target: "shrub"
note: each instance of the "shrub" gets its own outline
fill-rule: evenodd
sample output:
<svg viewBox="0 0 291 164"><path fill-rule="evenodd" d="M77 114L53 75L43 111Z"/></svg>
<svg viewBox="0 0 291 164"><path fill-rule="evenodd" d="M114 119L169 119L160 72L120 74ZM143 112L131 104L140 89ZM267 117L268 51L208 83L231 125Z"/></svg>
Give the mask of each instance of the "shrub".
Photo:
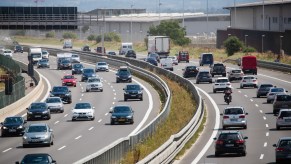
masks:
<svg viewBox="0 0 291 164"><path fill-rule="evenodd" d="M120 42L121 40L120 36L113 32L109 32L111 33L105 33L104 36L104 41L108 42L117 41L115 42ZM102 35L98 35L95 40L96 40L97 43L100 43L102 40Z"/></svg>
<svg viewBox="0 0 291 164"><path fill-rule="evenodd" d="M46 35L46 38L54 38L55 36L55 32L53 31L49 31L51 32L46 33L45 37Z"/></svg>
<svg viewBox="0 0 291 164"><path fill-rule="evenodd" d="M77 35L75 33L71 32L66 32L64 33L63 34L63 38L66 39L76 39L77 37Z"/></svg>
<svg viewBox="0 0 291 164"><path fill-rule="evenodd" d="M85 32L89 30L89 27L90 26L86 25L81 28L81 29L83 33L87 33Z"/></svg>
<svg viewBox="0 0 291 164"><path fill-rule="evenodd" d="M245 53L254 52L256 52L256 49L252 47L248 46L249 47L244 47L242 51Z"/></svg>
<svg viewBox="0 0 291 164"><path fill-rule="evenodd" d="M239 51L240 51L240 48L241 50L243 44L242 43L236 36L232 36L230 37L226 40L224 42L224 47L226 48L226 52L228 56L232 56L235 53Z"/></svg>
<svg viewBox="0 0 291 164"><path fill-rule="evenodd" d="M18 30L16 31L15 31L14 35L17 36L25 36L26 32L25 30Z"/></svg>
<svg viewBox="0 0 291 164"><path fill-rule="evenodd" d="M92 34L90 35L86 38L90 41L96 40L96 36Z"/></svg>

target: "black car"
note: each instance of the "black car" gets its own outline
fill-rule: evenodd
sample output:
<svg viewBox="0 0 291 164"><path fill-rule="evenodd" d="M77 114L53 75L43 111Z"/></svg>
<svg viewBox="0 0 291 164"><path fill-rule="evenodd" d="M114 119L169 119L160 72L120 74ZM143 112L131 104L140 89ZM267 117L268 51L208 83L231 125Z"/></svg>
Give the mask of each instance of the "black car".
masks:
<svg viewBox="0 0 291 164"><path fill-rule="evenodd" d="M89 46L88 45L84 45L86 46L83 46L81 50L84 51L89 51L90 53L91 50Z"/></svg>
<svg viewBox="0 0 291 164"><path fill-rule="evenodd" d="M17 161L16 164L57 164L56 160L53 159L49 154L43 153L37 153L35 154L26 154L21 161L22 162Z"/></svg>
<svg viewBox="0 0 291 164"><path fill-rule="evenodd" d="M5 122L1 122L1 136L3 137L9 135L23 135L24 133L26 121L21 117L20 116L16 116L14 117L6 117L4 121Z"/></svg>
<svg viewBox="0 0 291 164"><path fill-rule="evenodd" d="M109 50L108 55L116 55L116 52L112 51L110 51Z"/></svg>
<svg viewBox="0 0 291 164"><path fill-rule="evenodd" d="M71 92L67 86L54 86L51 92L50 93L50 97L59 97L63 100L62 101L69 103L69 104L72 103L72 99Z"/></svg>
<svg viewBox="0 0 291 164"><path fill-rule="evenodd" d="M241 156L246 156L246 141L244 140L248 139L248 137L244 137L240 131L221 131L218 137L213 139L216 140L215 147L215 156L218 156L225 153L235 153L243 155Z"/></svg>
<svg viewBox="0 0 291 164"><path fill-rule="evenodd" d="M187 66L183 69L184 73L183 71L183 77L186 78L192 77L196 77L199 71L199 68L195 66Z"/></svg>
<svg viewBox="0 0 291 164"><path fill-rule="evenodd" d="M156 58L156 59L159 64L160 60L160 56L158 54L154 53L150 53L149 55L148 53L148 57L152 58Z"/></svg>
<svg viewBox="0 0 291 164"><path fill-rule="evenodd" d="M48 108L47 104L43 102L36 102L38 103L33 103L29 106L30 107L26 109L28 110L27 113L27 120L29 121L35 119L45 119L49 120L51 117L50 110Z"/></svg>
<svg viewBox="0 0 291 164"><path fill-rule="evenodd" d="M19 45L16 45L14 48L14 53L19 52L23 53L23 47Z"/></svg>
<svg viewBox="0 0 291 164"><path fill-rule="evenodd" d="M81 81L83 82L84 81L88 81L86 80L90 77L96 77L95 70L90 68L85 68L87 69L83 69L83 71Z"/></svg>
<svg viewBox="0 0 291 164"><path fill-rule="evenodd" d="M72 69L72 64L70 60L66 59L62 60L58 63L57 69L61 70L64 69Z"/></svg>
<svg viewBox="0 0 291 164"><path fill-rule="evenodd" d="M123 89L124 91L124 101L127 101L129 99L138 99L142 101L143 99L143 90L142 92L143 88L139 85L137 84L131 84L129 85L125 85L127 86Z"/></svg>
<svg viewBox="0 0 291 164"><path fill-rule="evenodd" d="M134 50L128 50L125 55L125 57L134 58L136 58L136 54Z"/></svg>
<svg viewBox="0 0 291 164"><path fill-rule="evenodd" d="M149 57L145 59L145 61L153 65L158 66L158 60L157 62L156 58L152 57Z"/></svg>
<svg viewBox="0 0 291 164"><path fill-rule="evenodd" d="M133 116L134 112L130 106L115 106L112 110L111 112L110 110L111 116L111 122L110 120L111 125L113 125L117 122L118 123L128 123L133 124L134 122L134 118Z"/></svg>
<svg viewBox="0 0 291 164"><path fill-rule="evenodd" d="M274 87L273 84L260 84L257 90L257 98L260 98L262 96L267 96L268 92L269 92L270 88Z"/></svg>
<svg viewBox="0 0 291 164"><path fill-rule="evenodd" d="M77 74L82 74L83 72L84 66L82 64L78 63L77 64L73 64L72 69L72 75Z"/></svg>
<svg viewBox="0 0 291 164"><path fill-rule="evenodd" d="M217 63L213 65L212 65L210 70L210 74L212 75L213 78L215 75L223 75L221 76L226 77L226 67L221 63Z"/></svg>
<svg viewBox="0 0 291 164"><path fill-rule="evenodd" d="M202 82L207 82L212 83L212 78L209 72L210 71L199 71L196 77L196 84L198 84Z"/></svg>
<svg viewBox="0 0 291 164"><path fill-rule="evenodd" d="M132 78L130 70L126 67L120 67L116 74L116 83L123 82L132 82Z"/></svg>
<svg viewBox="0 0 291 164"><path fill-rule="evenodd" d="M42 59L40 60L39 60L37 64L37 68L50 68L49 60L47 59Z"/></svg>
<svg viewBox="0 0 291 164"><path fill-rule="evenodd" d="M276 163L284 163L289 164L290 162L291 146L291 137L283 137L278 139L280 140L276 143L278 144L273 144L273 147L277 148L275 150Z"/></svg>

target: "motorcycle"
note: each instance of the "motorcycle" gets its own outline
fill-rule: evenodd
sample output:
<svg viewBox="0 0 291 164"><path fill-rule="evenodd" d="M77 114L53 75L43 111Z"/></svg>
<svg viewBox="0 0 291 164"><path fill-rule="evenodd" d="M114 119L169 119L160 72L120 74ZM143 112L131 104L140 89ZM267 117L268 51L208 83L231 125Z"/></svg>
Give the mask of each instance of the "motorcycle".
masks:
<svg viewBox="0 0 291 164"><path fill-rule="evenodd" d="M225 101L229 106L229 104L231 101L231 95L225 95Z"/></svg>

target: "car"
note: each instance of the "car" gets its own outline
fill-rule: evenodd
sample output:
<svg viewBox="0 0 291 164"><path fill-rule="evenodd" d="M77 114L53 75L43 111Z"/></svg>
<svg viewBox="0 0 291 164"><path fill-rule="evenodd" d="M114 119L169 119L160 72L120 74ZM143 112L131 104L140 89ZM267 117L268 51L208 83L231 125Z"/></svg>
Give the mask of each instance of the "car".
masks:
<svg viewBox="0 0 291 164"><path fill-rule="evenodd" d="M71 92L67 86L54 86L52 90L51 92L50 90L50 97L60 97L64 103L65 102L66 102L70 104L72 103L72 97Z"/></svg>
<svg viewBox="0 0 291 164"><path fill-rule="evenodd" d="M233 127L244 127L242 128L247 129L247 124L246 115L248 115L247 111L246 113L243 107L237 106L233 106L235 107L226 107L221 115L222 115L222 129L225 130L226 128Z"/></svg>
<svg viewBox="0 0 291 164"><path fill-rule="evenodd" d="M248 137L244 136L243 135L240 131L221 131L216 139L215 137L214 140L216 140L215 145L215 155L216 157L222 155L220 154L229 153L235 153L243 155L241 156L246 156L247 152L246 151L246 139L248 139Z"/></svg>
<svg viewBox="0 0 291 164"><path fill-rule="evenodd" d="M113 109L108 113L111 113L110 124L113 125L116 123L126 123L133 124L134 122L134 112L130 106L124 105L122 106L121 105L113 107Z"/></svg>
<svg viewBox="0 0 291 164"><path fill-rule="evenodd" d="M25 124L27 123L23 118L23 117L18 116L15 116L11 117L6 117L4 120L4 122L1 122L1 136L4 137L10 135L23 135L24 133L25 128Z"/></svg>
<svg viewBox="0 0 291 164"><path fill-rule="evenodd" d="M45 102L35 102L31 104L27 109L27 120L30 121L34 119L44 119L49 120L51 117L50 110Z"/></svg>
<svg viewBox="0 0 291 164"><path fill-rule="evenodd" d="M241 81L240 82L240 87L241 89L245 87L251 87L258 88L258 81L256 77L252 75L245 75L247 76L243 76Z"/></svg>
<svg viewBox="0 0 291 164"><path fill-rule="evenodd" d="M23 47L20 45L15 45L14 49L14 53L20 52L23 53Z"/></svg>
<svg viewBox="0 0 291 164"><path fill-rule="evenodd" d="M140 85L136 84L129 84L128 86L127 84L123 90L124 90L124 101L127 101L129 99L138 99L142 101L143 99L143 89Z"/></svg>
<svg viewBox="0 0 291 164"><path fill-rule="evenodd" d="M8 49L5 49L3 52L3 54L4 56L12 58L13 54L12 50Z"/></svg>
<svg viewBox="0 0 291 164"><path fill-rule="evenodd" d="M72 86L76 87L77 83L77 78L74 77L74 75L66 75L61 79L62 81L62 86Z"/></svg>
<svg viewBox="0 0 291 164"><path fill-rule="evenodd" d="M71 61L67 59L64 59L62 60L58 63L57 69L59 70L66 69L72 69L72 65Z"/></svg>
<svg viewBox="0 0 291 164"><path fill-rule="evenodd" d="M160 60L160 56L156 53L150 53L150 55L149 53L147 57L152 58L156 58L156 60L159 64Z"/></svg>
<svg viewBox="0 0 291 164"><path fill-rule="evenodd" d="M92 120L92 122L95 118L95 107L91 107L93 106L89 103L85 102L80 102L82 103L76 103L74 108L72 110L72 121L79 120Z"/></svg>
<svg viewBox="0 0 291 164"><path fill-rule="evenodd" d="M280 93L285 94L287 94L288 91L283 88L271 87L273 88L270 88L268 93L267 94L267 103L270 103L274 101L276 93L277 94L282 94Z"/></svg>
<svg viewBox="0 0 291 164"><path fill-rule="evenodd" d="M81 79L82 82L87 81L89 77L96 77L95 70L91 68L87 68L83 69L83 71Z"/></svg>
<svg viewBox="0 0 291 164"><path fill-rule="evenodd" d="M273 84L269 84L265 83L263 84L259 84L256 94L256 97L259 98L262 96L267 96L268 92L269 92L270 88L274 87Z"/></svg>
<svg viewBox="0 0 291 164"><path fill-rule="evenodd" d="M72 54L71 59L71 63L80 63L80 58L78 54Z"/></svg>
<svg viewBox="0 0 291 164"><path fill-rule="evenodd" d="M278 113L281 109L291 109L291 95L283 93L279 94L276 94L273 104L273 113L274 115Z"/></svg>
<svg viewBox="0 0 291 164"><path fill-rule="evenodd" d="M72 49L73 48L73 44L71 39L66 39L65 41L64 39L63 49L70 48Z"/></svg>
<svg viewBox="0 0 291 164"><path fill-rule="evenodd" d="M14 163L18 164L57 164L56 160L53 159L49 154L43 153L35 153L33 154L26 154L20 162L18 161Z"/></svg>
<svg viewBox="0 0 291 164"><path fill-rule="evenodd" d="M49 52L46 50L42 50L42 58L45 59L49 59Z"/></svg>
<svg viewBox="0 0 291 164"><path fill-rule="evenodd" d="M210 66L213 65L213 60L214 62L213 55L212 53L202 53L201 55L200 53L199 61L199 65L202 66L206 64L209 64Z"/></svg>
<svg viewBox="0 0 291 164"><path fill-rule="evenodd" d="M89 77L86 83L86 92L94 91L98 91L103 92L103 85L101 79L98 77Z"/></svg>
<svg viewBox="0 0 291 164"><path fill-rule="evenodd" d="M178 65L178 60L176 56L168 56L167 58L173 59L172 60L174 65Z"/></svg>
<svg viewBox="0 0 291 164"><path fill-rule="evenodd" d="M230 70L228 73L227 71L228 75L228 78L230 82L234 80L241 80L244 75L244 74L241 69L234 69Z"/></svg>
<svg viewBox="0 0 291 164"><path fill-rule="evenodd" d="M123 82L130 82L130 83L132 82L132 78L131 73L128 67L124 66L121 66L118 70L116 74L116 83Z"/></svg>
<svg viewBox="0 0 291 164"><path fill-rule="evenodd" d="M282 128L280 127L291 127L291 109L281 109L279 112L276 122L276 129L279 130Z"/></svg>
<svg viewBox="0 0 291 164"><path fill-rule="evenodd" d="M42 59L38 61L37 64L37 68L50 68L49 60L47 59Z"/></svg>
<svg viewBox="0 0 291 164"><path fill-rule="evenodd" d="M213 85L213 93L216 93L218 91L224 91L229 88L231 88L231 84L228 79L229 78L224 77L220 77L216 79Z"/></svg>
<svg viewBox="0 0 291 164"><path fill-rule="evenodd" d="M109 71L109 67L107 63L105 62L97 62L95 67L95 71L97 72L100 71L104 71L108 72Z"/></svg>
<svg viewBox="0 0 291 164"><path fill-rule="evenodd" d="M196 84L198 84L202 82L207 82L212 83L212 77L209 71L207 71L203 70L204 71L200 70L202 71L199 71L196 77Z"/></svg>
<svg viewBox="0 0 291 164"><path fill-rule="evenodd" d="M170 58L162 58L160 61L161 68L172 71L174 70L173 64L173 60Z"/></svg>
<svg viewBox="0 0 291 164"><path fill-rule="evenodd" d="M186 61L184 62L189 63L189 55L188 51L179 51L178 54L177 59L179 64L181 61Z"/></svg>
<svg viewBox="0 0 291 164"><path fill-rule="evenodd" d="M199 68L193 65L191 66L186 66L184 67L186 68L182 69L183 73L183 77L186 78L192 77L196 77L199 71Z"/></svg>
<svg viewBox="0 0 291 164"><path fill-rule="evenodd" d="M102 49L103 49L103 53L106 54L106 50L104 46L104 48L100 47L100 46L95 49L98 54L102 54Z"/></svg>
<svg viewBox="0 0 291 164"><path fill-rule="evenodd" d="M23 148L25 148L31 145L42 145L50 147L54 142L54 137L53 130L45 123L34 123L36 124L31 124L27 127L23 136Z"/></svg>
<svg viewBox="0 0 291 164"><path fill-rule="evenodd" d="M277 144L274 144L273 147L277 148L275 149L275 153L276 163L280 163L284 162L286 163L290 163L291 155L290 156L291 152L291 137L282 137L278 140Z"/></svg>
<svg viewBox="0 0 291 164"><path fill-rule="evenodd" d="M72 75L77 74L82 74L83 72L84 66L80 63L75 63L77 64L73 64L72 67Z"/></svg>
<svg viewBox="0 0 291 164"><path fill-rule="evenodd" d="M46 102L47 105L50 110L50 112L58 112L63 113L64 111L64 105L60 97L48 97L45 102Z"/></svg>
<svg viewBox="0 0 291 164"><path fill-rule="evenodd" d="M157 62L156 58L152 57L147 57L145 60L146 62L151 64L155 66L158 66L158 60Z"/></svg>
<svg viewBox="0 0 291 164"><path fill-rule="evenodd" d="M223 75L221 76L226 77L226 68L224 64L220 63L216 63L212 65L211 66L210 73L212 76L213 77L216 75Z"/></svg>
<svg viewBox="0 0 291 164"><path fill-rule="evenodd" d="M116 55L116 52L112 51L110 51L106 54L111 55Z"/></svg>
<svg viewBox="0 0 291 164"><path fill-rule="evenodd" d="M125 55L125 57L132 58L136 58L136 52L133 50L128 50Z"/></svg>
<svg viewBox="0 0 291 164"><path fill-rule="evenodd" d="M90 52L91 50L91 49L88 45L84 45L81 49L81 51L86 51Z"/></svg>

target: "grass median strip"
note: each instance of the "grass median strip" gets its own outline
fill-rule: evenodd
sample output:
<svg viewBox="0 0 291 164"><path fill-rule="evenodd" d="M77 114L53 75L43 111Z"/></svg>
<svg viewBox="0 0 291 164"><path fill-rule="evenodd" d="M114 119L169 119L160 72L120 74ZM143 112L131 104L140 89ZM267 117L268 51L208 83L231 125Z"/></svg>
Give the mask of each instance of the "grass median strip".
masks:
<svg viewBox="0 0 291 164"><path fill-rule="evenodd" d="M0 82L0 91L4 90L5 88L5 83L4 82ZM0 76L6 74L6 72L4 68L0 67Z"/></svg>

